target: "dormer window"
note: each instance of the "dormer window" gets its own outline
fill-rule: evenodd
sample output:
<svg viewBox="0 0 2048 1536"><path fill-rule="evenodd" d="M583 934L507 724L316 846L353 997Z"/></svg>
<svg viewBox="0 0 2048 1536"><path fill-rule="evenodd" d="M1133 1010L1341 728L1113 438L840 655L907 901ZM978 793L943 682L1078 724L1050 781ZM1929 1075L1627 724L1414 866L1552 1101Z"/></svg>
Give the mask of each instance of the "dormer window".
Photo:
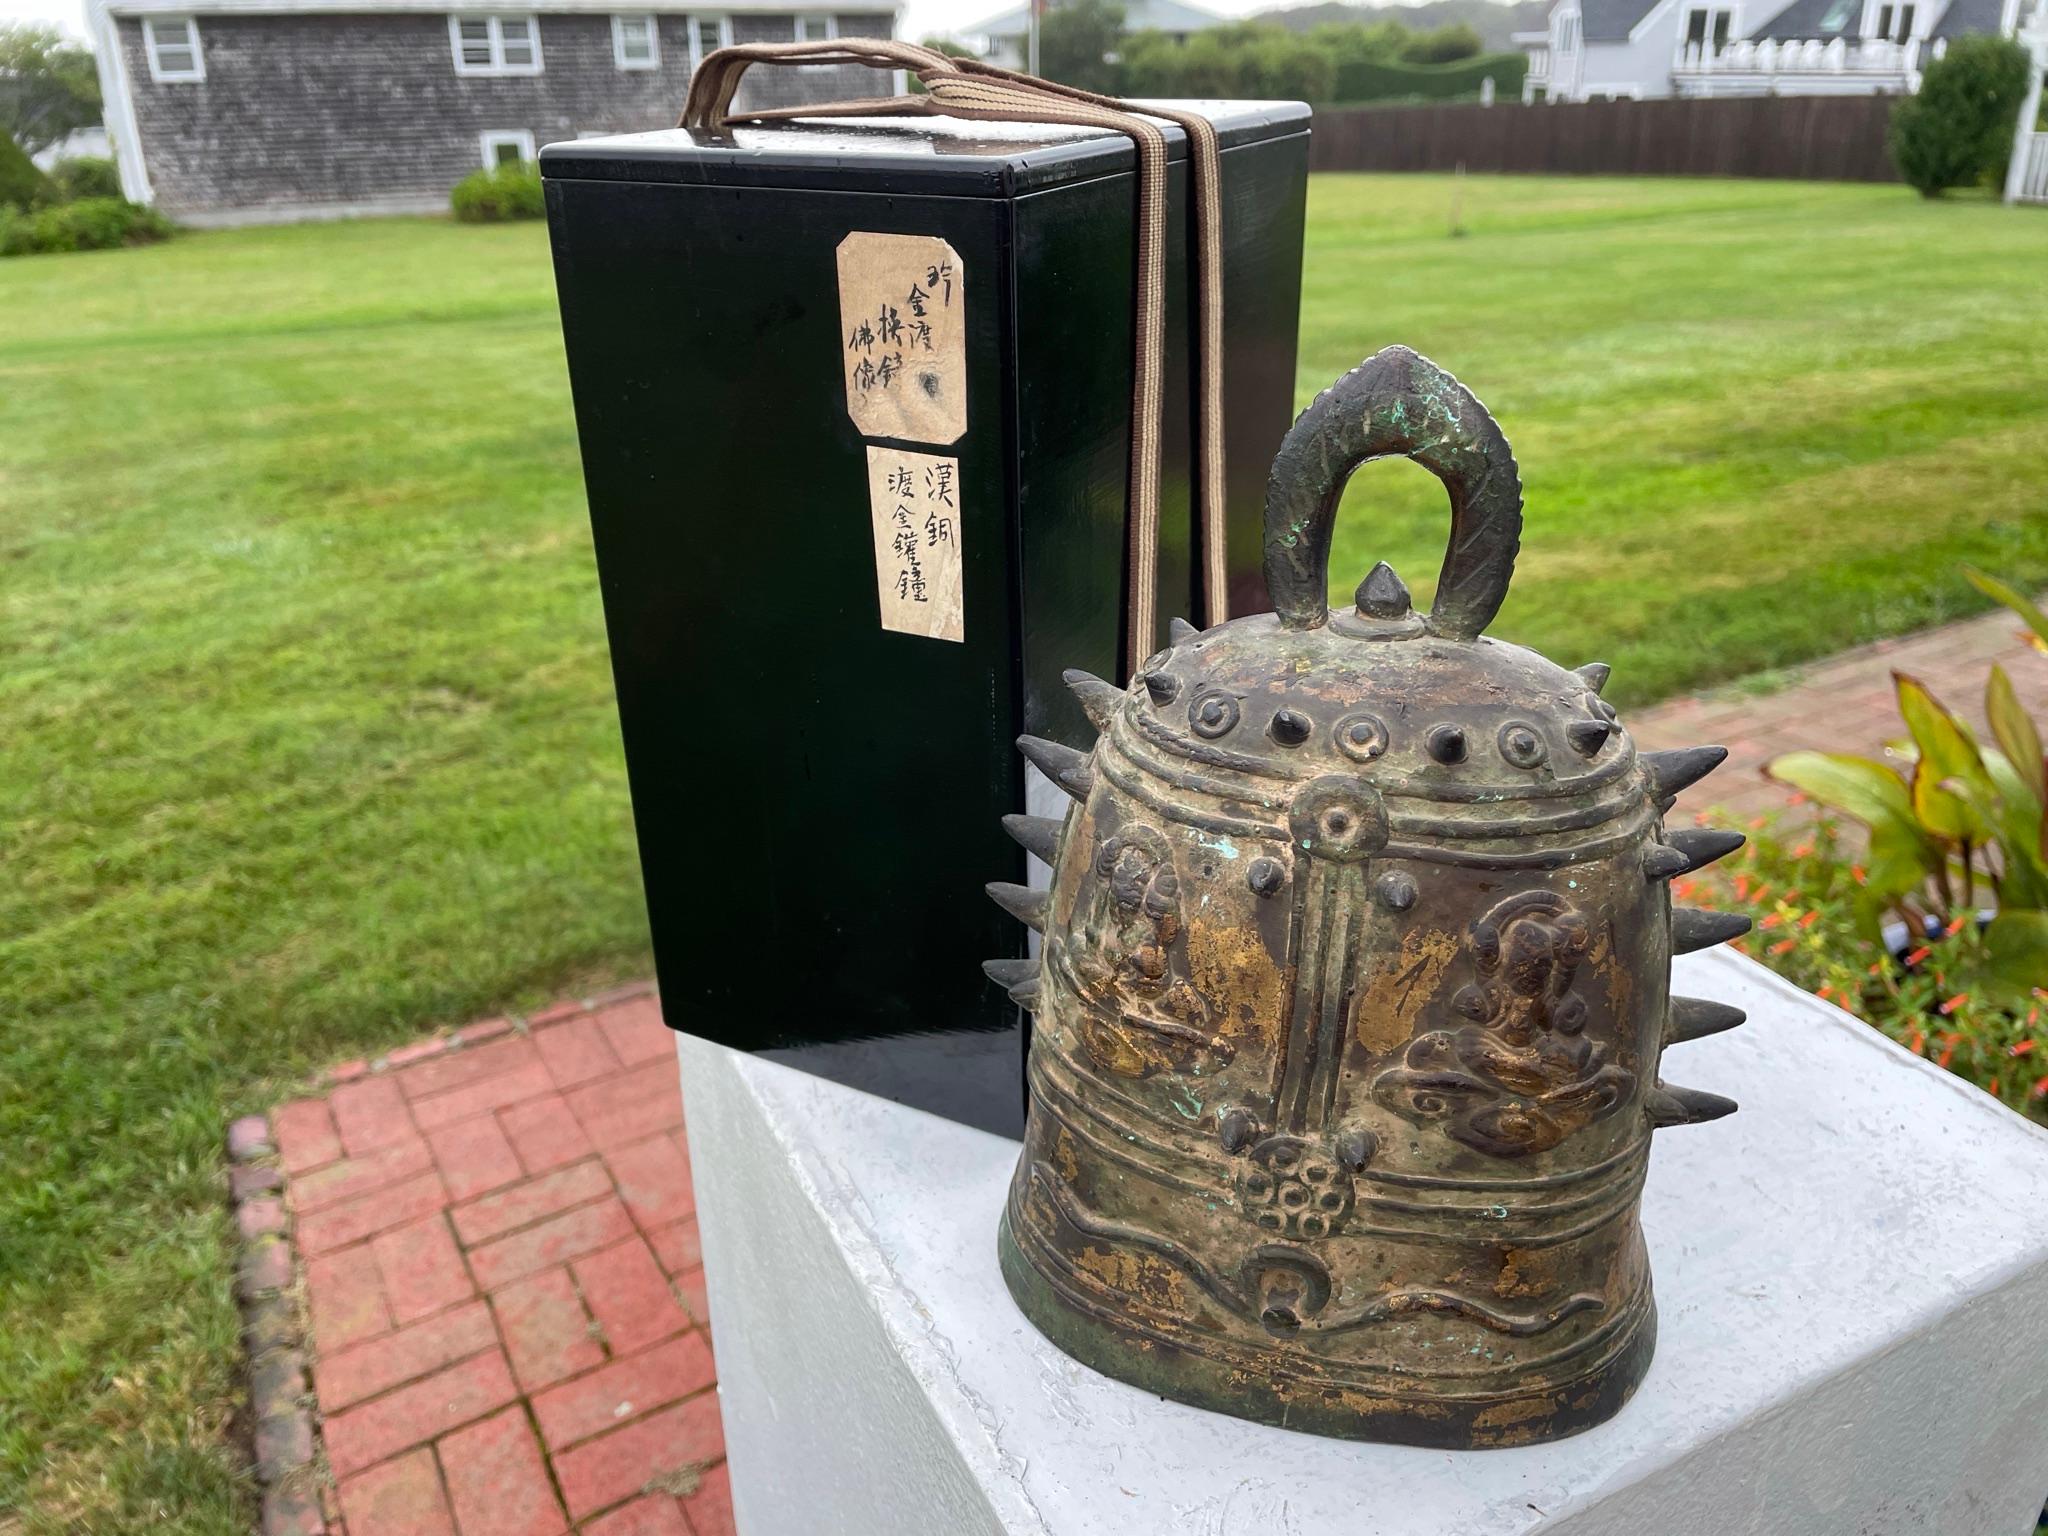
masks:
<svg viewBox="0 0 2048 1536"><path fill-rule="evenodd" d="M1685 48L1688 55L1694 57L1716 57L1726 48L1732 32L1732 11L1725 9L1705 7L1691 9L1687 14Z"/></svg>
<svg viewBox="0 0 2048 1536"><path fill-rule="evenodd" d="M1877 7L1876 24L1873 36L1884 40L1902 43L1912 38L1916 7L1913 3L1898 4L1884 3Z"/></svg>

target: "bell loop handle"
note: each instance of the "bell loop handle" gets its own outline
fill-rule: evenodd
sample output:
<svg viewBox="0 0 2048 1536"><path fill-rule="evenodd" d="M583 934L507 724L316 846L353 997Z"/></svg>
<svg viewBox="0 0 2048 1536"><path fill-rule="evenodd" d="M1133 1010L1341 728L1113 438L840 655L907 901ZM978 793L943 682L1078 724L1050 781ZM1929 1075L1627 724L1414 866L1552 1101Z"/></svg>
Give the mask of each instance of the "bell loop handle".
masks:
<svg viewBox="0 0 2048 1536"><path fill-rule="evenodd" d="M1313 630L1328 620L1328 569L1337 507L1350 474L1367 461L1393 455L1406 455L1442 480L1449 497L1452 527L1426 632L1466 641L1480 636L1505 599L1519 545L1523 503L1518 470L1506 439L1485 407L1449 373L1405 346L1389 346L1350 371L1310 403L1284 437L1269 477L1264 523L1265 579L1284 629Z"/></svg>

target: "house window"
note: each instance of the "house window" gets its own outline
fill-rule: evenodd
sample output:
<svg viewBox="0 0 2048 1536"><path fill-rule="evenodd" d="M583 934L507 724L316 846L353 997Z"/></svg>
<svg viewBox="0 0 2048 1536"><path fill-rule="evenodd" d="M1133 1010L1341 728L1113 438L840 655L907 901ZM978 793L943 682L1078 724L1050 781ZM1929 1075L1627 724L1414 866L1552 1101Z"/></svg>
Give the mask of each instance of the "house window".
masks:
<svg viewBox="0 0 2048 1536"><path fill-rule="evenodd" d="M693 70L700 65L704 57L718 48L732 45L731 20L723 16L694 16L689 19L688 29L691 45L691 66Z"/></svg>
<svg viewBox="0 0 2048 1536"><path fill-rule="evenodd" d="M660 53L658 31L655 17L649 14L636 15L613 15L612 22L615 65L620 70L652 70L660 65Z"/></svg>
<svg viewBox="0 0 2048 1536"><path fill-rule="evenodd" d="M794 39L799 42L816 42L837 39L836 15L820 15L798 14L794 19Z"/></svg>
<svg viewBox="0 0 2048 1536"><path fill-rule="evenodd" d="M542 63L537 21L533 15L454 15L449 18L455 68L458 75L528 75L541 73Z"/></svg>
<svg viewBox="0 0 2048 1536"><path fill-rule="evenodd" d="M143 34L150 75L153 81L164 83L200 81L205 78L203 55L195 21L189 18L170 18L148 17L143 20Z"/></svg>
<svg viewBox="0 0 2048 1536"><path fill-rule="evenodd" d="M1731 33L1732 13L1725 10L1694 8L1687 13L1685 48L1687 56L1693 58L1718 56L1727 46Z"/></svg>
<svg viewBox="0 0 2048 1536"><path fill-rule="evenodd" d="M480 136L483 166L487 169L496 169L503 166L531 163L535 157L534 139L530 130L486 130Z"/></svg>
<svg viewBox="0 0 2048 1536"><path fill-rule="evenodd" d="M1883 4L1878 7L1875 36L1889 41L1904 42L1912 37L1915 8L1913 4Z"/></svg>

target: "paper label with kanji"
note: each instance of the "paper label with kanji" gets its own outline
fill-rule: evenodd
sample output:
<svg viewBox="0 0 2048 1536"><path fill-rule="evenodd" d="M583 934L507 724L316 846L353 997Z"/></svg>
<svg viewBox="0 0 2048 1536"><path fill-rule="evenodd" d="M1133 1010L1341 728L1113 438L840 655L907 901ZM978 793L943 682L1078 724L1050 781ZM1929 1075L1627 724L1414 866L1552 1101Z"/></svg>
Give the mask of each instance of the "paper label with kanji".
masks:
<svg viewBox="0 0 2048 1536"><path fill-rule="evenodd" d="M886 630L958 642L964 641L959 460L870 444L867 454L881 626Z"/></svg>
<svg viewBox="0 0 2048 1536"><path fill-rule="evenodd" d="M945 240L931 236L853 232L836 248L841 315L840 344L848 412L862 435L941 445L954 443L966 429L966 372L963 279L960 260Z"/></svg>

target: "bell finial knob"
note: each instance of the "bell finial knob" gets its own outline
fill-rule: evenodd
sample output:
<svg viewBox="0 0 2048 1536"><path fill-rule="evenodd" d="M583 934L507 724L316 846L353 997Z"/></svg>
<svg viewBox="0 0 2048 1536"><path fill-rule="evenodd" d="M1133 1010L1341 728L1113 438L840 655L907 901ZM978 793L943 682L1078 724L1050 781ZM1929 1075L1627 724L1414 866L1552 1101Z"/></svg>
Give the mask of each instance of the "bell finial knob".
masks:
<svg viewBox="0 0 2048 1536"><path fill-rule="evenodd" d="M1407 617L1412 611L1409 589L1385 560L1375 565L1358 588L1356 594L1356 609L1361 617L1385 620L1397 620Z"/></svg>

